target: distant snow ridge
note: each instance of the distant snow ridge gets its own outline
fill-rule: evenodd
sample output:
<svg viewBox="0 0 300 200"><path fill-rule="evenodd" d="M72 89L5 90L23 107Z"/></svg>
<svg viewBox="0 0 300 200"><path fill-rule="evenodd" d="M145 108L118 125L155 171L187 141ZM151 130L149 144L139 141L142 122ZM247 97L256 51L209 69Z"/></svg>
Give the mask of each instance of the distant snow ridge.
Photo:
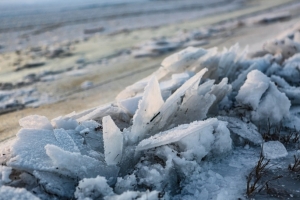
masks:
<svg viewBox="0 0 300 200"><path fill-rule="evenodd" d="M297 124L300 120L296 112L290 112L290 108L300 103L299 94L299 73L300 55L297 46L290 51L291 45L298 42L285 39L283 44L267 43L264 48L270 52L263 57L247 58L247 51L240 51L238 44L219 53L216 48L208 50L189 47L166 58L159 69L150 76L128 87L118 95L115 102L79 113L74 112L66 116L56 118L51 121L42 116L29 116L20 120L21 129L12 145L5 149L6 156L1 158L2 163L7 166L1 168L0 196L5 195L9 197L23 195L23 200L36 198L47 199L75 198L80 199L182 199L231 199L243 198L245 181L241 179L253 164L255 159L246 153L241 153L231 148L246 145L248 149L262 143L263 139L257 128L266 129L270 125L276 125L280 123L287 128L300 128ZM276 153L272 152L271 159L277 159ZM26 189L13 189L20 186ZM287 155L282 153L281 157ZM280 143L280 148L284 148Z"/></svg>

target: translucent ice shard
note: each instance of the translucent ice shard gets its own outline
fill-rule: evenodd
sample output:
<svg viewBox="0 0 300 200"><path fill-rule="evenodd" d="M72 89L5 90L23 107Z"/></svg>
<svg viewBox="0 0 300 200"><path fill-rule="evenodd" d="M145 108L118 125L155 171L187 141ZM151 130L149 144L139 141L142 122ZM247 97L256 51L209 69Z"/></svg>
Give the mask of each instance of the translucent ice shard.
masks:
<svg viewBox="0 0 300 200"><path fill-rule="evenodd" d="M110 116L105 116L102 121L103 129L104 150L105 154L105 160L108 165L115 165L119 163L122 157L123 145L123 136L121 132L118 127L117 127L113 121Z"/></svg>
<svg viewBox="0 0 300 200"><path fill-rule="evenodd" d="M45 146L47 156L48 155L51 159L54 165L60 173L71 176L71 177L86 178L96 177L98 175L104 176L108 179L115 178L118 172L118 167L112 166L107 166L102 162L91 157L84 155L79 154L81 153L76 153L65 151L57 146L49 144Z"/></svg>
<svg viewBox="0 0 300 200"><path fill-rule="evenodd" d="M139 103L139 107L135 114L133 118L133 123L129 137L129 138L133 144L134 143L143 139L144 139L149 127L147 125L151 120L159 111L164 102L162 98L159 85L157 80L154 76L149 82L145 89L145 91L141 101Z"/></svg>

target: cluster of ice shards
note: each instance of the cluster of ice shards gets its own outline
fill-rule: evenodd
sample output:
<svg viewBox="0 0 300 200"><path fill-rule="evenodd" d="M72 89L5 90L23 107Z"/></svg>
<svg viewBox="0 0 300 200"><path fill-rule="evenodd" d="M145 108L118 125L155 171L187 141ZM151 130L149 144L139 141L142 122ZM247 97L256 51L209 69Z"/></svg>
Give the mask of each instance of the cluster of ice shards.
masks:
<svg viewBox="0 0 300 200"><path fill-rule="evenodd" d="M63 198L92 199L193 199L197 197L203 199L219 199L236 196L238 192L244 191L243 184L236 184L232 188L226 180L234 180L235 175L231 175L223 169L228 167L238 172L242 167L244 172L254 165L253 157L247 161L249 165L243 165L241 157L237 158L239 163L232 164L221 158L225 156L232 158L236 155L242 155L237 150L246 144L244 151L255 149L264 142L261 131L280 124L290 130L300 131L299 86L300 75L297 68L300 64L299 53L293 50L293 57L287 56L292 44L297 42L298 35L294 33L293 42L288 39L275 48L270 44L265 45L270 54L254 58L247 58L247 49L241 51L237 45L219 52L216 48L206 49L189 47L164 59L160 68L150 76L128 87L117 96L116 101L110 104L56 118L49 121L46 117L34 115L26 117L20 120L21 129L9 151L9 156L1 158L3 165L1 172L1 190L5 187L23 187L40 199ZM279 141L264 144L264 154L273 159L286 156L286 149ZM208 163L219 163L210 167L223 175L204 167ZM18 195L19 190L11 188L10 194ZM222 169L215 168L222 165Z"/></svg>

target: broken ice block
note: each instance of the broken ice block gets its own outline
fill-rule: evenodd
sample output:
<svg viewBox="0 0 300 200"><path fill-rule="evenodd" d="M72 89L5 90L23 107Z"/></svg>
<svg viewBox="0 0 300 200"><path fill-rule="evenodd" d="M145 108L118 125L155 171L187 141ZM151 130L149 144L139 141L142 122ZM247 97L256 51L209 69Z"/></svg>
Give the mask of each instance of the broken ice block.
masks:
<svg viewBox="0 0 300 200"><path fill-rule="evenodd" d="M287 156L288 154L288 153L284 145L278 141L270 141L263 144L263 154L266 158L271 159L275 159Z"/></svg>

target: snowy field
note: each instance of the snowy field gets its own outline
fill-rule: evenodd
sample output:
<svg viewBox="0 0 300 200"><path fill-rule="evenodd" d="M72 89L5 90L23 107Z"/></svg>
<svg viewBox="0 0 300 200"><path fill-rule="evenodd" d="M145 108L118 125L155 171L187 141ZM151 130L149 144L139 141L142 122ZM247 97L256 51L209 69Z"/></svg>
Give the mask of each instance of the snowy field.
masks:
<svg viewBox="0 0 300 200"><path fill-rule="evenodd" d="M299 185L300 157L299 150L300 128L300 92L299 88L300 72L300 26L299 22L276 38L262 44L261 50L249 56L248 50L235 45L228 49L219 50L215 48L208 49L189 47L165 58L158 69L151 75L127 87L118 94L114 102L81 112L75 112L49 120L45 116L33 115L22 118L19 122L21 128L14 139L2 144L0 158L2 165L0 169L1 180L0 195L1 199L104 199L108 200L123 199L204 199L229 200L253 198L258 199L300 199Z"/></svg>

